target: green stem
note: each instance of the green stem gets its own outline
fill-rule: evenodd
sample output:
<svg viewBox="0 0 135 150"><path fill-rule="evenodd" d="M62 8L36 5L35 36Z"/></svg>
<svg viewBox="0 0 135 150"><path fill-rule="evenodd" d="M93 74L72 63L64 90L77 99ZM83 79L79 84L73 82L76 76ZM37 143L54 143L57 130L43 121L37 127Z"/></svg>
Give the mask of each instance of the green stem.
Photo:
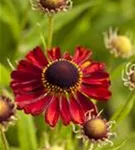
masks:
<svg viewBox="0 0 135 150"><path fill-rule="evenodd" d="M135 90L133 90L130 94L124 106L126 107L126 106L132 102L133 103L134 102L133 99L135 99Z"/></svg>
<svg viewBox="0 0 135 150"><path fill-rule="evenodd" d="M49 49L53 46L52 45L53 31L53 15L49 15L48 18L48 40L47 49Z"/></svg>
<svg viewBox="0 0 135 150"><path fill-rule="evenodd" d="M4 131L3 132L2 128L0 128L0 132L1 140L3 146L3 150L9 150L8 144Z"/></svg>
<svg viewBox="0 0 135 150"><path fill-rule="evenodd" d="M126 101L124 105L120 106L122 107L118 109L120 110L114 114L111 119L111 120L115 120L117 124L118 125L130 112L133 106L135 99L135 95L134 97L135 93L135 90L133 90L130 94ZM115 125L114 128L116 127Z"/></svg>

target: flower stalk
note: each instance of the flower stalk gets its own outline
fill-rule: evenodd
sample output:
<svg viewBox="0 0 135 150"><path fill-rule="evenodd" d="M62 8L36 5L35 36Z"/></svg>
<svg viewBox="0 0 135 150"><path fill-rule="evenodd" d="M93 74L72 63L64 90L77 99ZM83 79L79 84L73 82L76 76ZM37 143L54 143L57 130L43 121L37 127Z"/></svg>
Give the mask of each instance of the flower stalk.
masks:
<svg viewBox="0 0 135 150"><path fill-rule="evenodd" d="M9 148L7 140L4 132L0 126L0 133L1 141L3 146L3 150L9 150Z"/></svg>
<svg viewBox="0 0 135 150"><path fill-rule="evenodd" d="M50 49L52 46L53 32L53 20L54 16L52 15L48 15L48 38L47 49Z"/></svg>

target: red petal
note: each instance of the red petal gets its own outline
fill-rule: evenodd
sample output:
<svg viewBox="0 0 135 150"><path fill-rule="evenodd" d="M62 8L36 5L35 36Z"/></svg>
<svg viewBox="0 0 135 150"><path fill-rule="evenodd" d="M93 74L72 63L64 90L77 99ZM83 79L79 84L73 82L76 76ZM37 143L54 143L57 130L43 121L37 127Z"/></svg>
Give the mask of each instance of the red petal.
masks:
<svg viewBox="0 0 135 150"><path fill-rule="evenodd" d="M48 52L48 56L49 56L51 60L55 60L61 58L61 55L60 48L56 47L57 48L53 48L49 51Z"/></svg>
<svg viewBox="0 0 135 150"><path fill-rule="evenodd" d="M48 124L52 127L54 127L56 124L58 120L59 116L59 99L58 98L54 96L51 101L50 104L49 104L47 109L45 113L45 119Z"/></svg>
<svg viewBox="0 0 135 150"><path fill-rule="evenodd" d="M92 51L83 47L77 47L75 53L75 55L73 57L73 61L79 64L80 64L88 60L90 57L92 53Z"/></svg>
<svg viewBox="0 0 135 150"><path fill-rule="evenodd" d="M62 97L61 95L60 101L60 105L59 103L60 109L60 113L63 123L63 124L68 125L69 124L71 120L71 116L69 108L69 104L67 100L64 96Z"/></svg>
<svg viewBox="0 0 135 150"><path fill-rule="evenodd" d="M74 123L81 124L84 122L84 113L80 105L75 99L74 97L71 97L69 101L70 103L70 107L69 105L70 109L70 112Z"/></svg>
<svg viewBox="0 0 135 150"><path fill-rule="evenodd" d="M100 101L100 100L103 101L109 100L110 96L111 96L111 92L109 92L107 88L98 87L94 87L86 86L82 85L80 91L81 92L85 93L86 94L90 97L96 99Z"/></svg>
<svg viewBox="0 0 135 150"><path fill-rule="evenodd" d="M104 63L94 62L92 63L87 67L83 70L85 76L85 74L90 74L95 72L104 71L105 69L105 64Z"/></svg>
<svg viewBox="0 0 135 150"><path fill-rule="evenodd" d="M105 72L102 72L98 73L94 73L90 75L92 76L87 77L83 77L82 80L83 83L93 86L108 87L110 84L109 78L109 74Z"/></svg>
<svg viewBox="0 0 135 150"><path fill-rule="evenodd" d="M45 110L49 103L51 99L51 96L47 96L41 99L41 100L30 104L25 106L24 108L25 112L25 113L29 114L29 113L33 115L39 115L40 114Z"/></svg>
<svg viewBox="0 0 135 150"><path fill-rule="evenodd" d="M98 112L97 113L97 108L95 104L93 103L91 102L93 101L91 101L85 96L79 92L77 94L77 99L82 107L84 112L84 116L86 113L87 112L90 110L93 110L92 114L93 112L93 116L94 114L96 116Z"/></svg>
<svg viewBox="0 0 135 150"><path fill-rule="evenodd" d="M42 70L36 66L27 61L23 60L21 60L18 65L17 68L18 70L26 72L30 72L34 74L41 74L42 72Z"/></svg>
<svg viewBox="0 0 135 150"><path fill-rule="evenodd" d="M71 55L67 52L65 52L63 56L64 59L68 60L72 60L72 59Z"/></svg>
<svg viewBox="0 0 135 150"><path fill-rule="evenodd" d="M39 66L37 67L41 68L45 67L48 63L48 62L43 52L40 47L36 47L36 48L27 54L26 58L34 65Z"/></svg>
<svg viewBox="0 0 135 150"><path fill-rule="evenodd" d="M11 78L15 80L24 81L36 80L40 80L41 79L41 75L39 74L35 74L27 72L17 71L13 71L11 74Z"/></svg>
<svg viewBox="0 0 135 150"><path fill-rule="evenodd" d="M22 82L12 81L11 83L11 87L15 92L22 93L27 92L34 91L42 87L43 89L43 86L41 82L41 81L32 80L34 81L30 80L32 81Z"/></svg>
<svg viewBox="0 0 135 150"><path fill-rule="evenodd" d="M28 93L21 95L17 95L15 99L15 100L20 108L24 107L26 105L34 102L41 99L42 97L43 99L43 96L47 93L43 90L39 90L37 91L32 93Z"/></svg>

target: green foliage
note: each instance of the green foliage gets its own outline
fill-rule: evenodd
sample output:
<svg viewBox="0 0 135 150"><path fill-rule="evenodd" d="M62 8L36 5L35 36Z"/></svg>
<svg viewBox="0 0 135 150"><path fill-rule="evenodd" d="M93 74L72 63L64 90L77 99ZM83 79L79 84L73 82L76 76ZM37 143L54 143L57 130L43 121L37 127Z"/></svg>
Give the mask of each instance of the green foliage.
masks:
<svg viewBox="0 0 135 150"><path fill-rule="evenodd" d="M2 138L0 138L0 149L3 149L3 145ZM1 132L0 135L1 137Z"/></svg>
<svg viewBox="0 0 135 150"><path fill-rule="evenodd" d="M86 46L93 50L93 59L105 62L111 75L111 80L112 84L111 89L113 95L108 103L99 103L99 107L104 110L104 116L110 119L116 120L116 124L113 129L117 133L118 137L113 139L114 145L111 149L109 145L102 148L102 150L131 150L135 149L135 121L134 123L135 113L134 109L135 107L133 92L131 98L127 96L131 94L128 88L124 87L121 77L121 73L128 61L135 61L135 56L134 56L128 60L119 58L114 58L104 46L102 33L107 30L111 26L119 29L119 33L124 34L130 33L134 43L135 35L135 0L90 0L86 1L78 0L74 0L73 8L70 11L57 14L54 19L54 27L53 46L60 46L63 51L68 50L73 54L75 45L81 45ZM7 62L7 58L9 58L12 64L16 64L16 60L22 59L24 55L35 46L40 45L45 48L48 32L48 24L47 15L44 16L36 11L32 11L29 0L0 0L0 89L9 91L10 73L11 70ZM43 117L39 116L34 119L31 115L26 115L22 112L18 112L18 119L13 129L11 128L7 131L7 135L10 147L10 150L38 150L39 147L44 147L47 141L51 145L59 144L60 145L65 144L65 150L85 150L87 149L81 141L76 139L71 127L64 127L61 123L53 130L48 127L45 123ZM2 145L0 142L0 150L3 150ZM15 130L15 134L11 131ZM101 148L96 148L97 150Z"/></svg>
<svg viewBox="0 0 135 150"><path fill-rule="evenodd" d="M36 133L36 129L34 125L33 118L30 116L23 115L25 114L21 112L22 113L19 113L18 125L17 128L18 126L18 134L20 149L25 150L37 150L37 144Z"/></svg>
<svg viewBox="0 0 135 150"><path fill-rule="evenodd" d="M5 67L3 66L5 65L0 64L0 88L3 88L8 86L9 84L10 78L9 74L10 76L10 74L9 70Z"/></svg>
<svg viewBox="0 0 135 150"><path fill-rule="evenodd" d="M128 138L125 139L120 141L121 142L117 142L111 147L111 149L109 145L105 146L99 150L118 150L123 147L126 142L127 142ZM100 148L95 149L98 150Z"/></svg>
<svg viewBox="0 0 135 150"><path fill-rule="evenodd" d="M134 90L130 95L128 99L127 97L127 100L124 105L120 106L116 112L114 114L111 119L116 121L116 122L118 126L119 122L123 120L124 118L125 120L125 118L130 112L131 111L134 104L135 99L135 95Z"/></svg>

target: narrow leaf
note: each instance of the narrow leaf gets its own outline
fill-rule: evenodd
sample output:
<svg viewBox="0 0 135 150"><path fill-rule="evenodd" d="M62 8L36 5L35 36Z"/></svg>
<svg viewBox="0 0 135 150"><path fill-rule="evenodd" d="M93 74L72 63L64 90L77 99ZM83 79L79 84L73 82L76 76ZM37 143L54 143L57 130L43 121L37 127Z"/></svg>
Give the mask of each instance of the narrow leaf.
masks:
<svg viewBox="0 0 135 150"><path fill-rule="evenodd" d="M127 142L128 138L125 139L114 147L115 148L108 149L111 150L118 150Z"/></svg>
<svg viewBox="0 0 135 150"><path fill-rule="evenodd" d="M20 149L25 150L37 150L37 146L36 131L34 125L33 120L31 116L28 116L24 114L21 112L18 114L20 115L19 118L20 116L18 123L18 132L20 147Z"/></svg>
<svg viewBox="0 0 135 150"><path fill-rule="evenodd" d="M9 85L10 75L9 71L7 70L5 66L0 63L0 88L1 88L5 86Z"/></svg>
<svg viewBox="0 0 135 150"><path fill-rule="evenodd" d="M119 107L112 117L111 120L115 120L116 121L116 125L117 125L123 120L124 120L125 117L129 114L132 109L135 99L135 92L134 94L135 91L132 91L132 92L129 96L125 103L123 105Z"/></svg>

